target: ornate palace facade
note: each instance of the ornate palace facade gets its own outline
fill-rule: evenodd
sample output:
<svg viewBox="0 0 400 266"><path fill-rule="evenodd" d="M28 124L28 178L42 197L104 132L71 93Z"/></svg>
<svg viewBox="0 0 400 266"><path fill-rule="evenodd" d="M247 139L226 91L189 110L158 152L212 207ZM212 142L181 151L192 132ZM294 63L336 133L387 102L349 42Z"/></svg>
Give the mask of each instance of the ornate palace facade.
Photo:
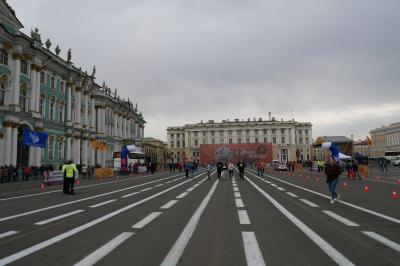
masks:
<svg viewBox="0 0 400 266"><path fill-rule="evenodd" d="M15 165L20 164L38 165L47 164L59 165L67 159L73 159L75 163L89 165L99 164L103 166L112 165L112 152L121 150L123 145L130 144L140 145L143 138L145 121L142 115L129 99L121 99L116 90L112 91L103 83L102 87L95 82L95 67L90 75L73 65L71 50L67 52L67 61L60 57L60 49L57 45L52 53L51 49L51 43L48 38L44 48L38 29L33 30L30 37L19 31L23 26L16 16L14 11L5 1L1 0L0 5L0 165L9 164ZM48 133L48 141L46 148L26 147L21 144L21 133L23 128ZM94 140L105 143L107 147L105 151L94 150L89 142Z"/></svg>

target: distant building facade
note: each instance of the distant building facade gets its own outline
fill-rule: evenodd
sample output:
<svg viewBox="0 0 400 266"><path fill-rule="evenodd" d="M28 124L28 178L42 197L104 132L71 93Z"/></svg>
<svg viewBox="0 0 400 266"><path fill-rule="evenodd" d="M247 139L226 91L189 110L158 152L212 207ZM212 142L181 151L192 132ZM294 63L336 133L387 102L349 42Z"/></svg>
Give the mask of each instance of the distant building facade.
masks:
<svg viewBox="0 0 400 266"><path fill-rule="evenodd" d="M312 124L309 122L285 121L278 121L274 119L263 120L264 119L242 120L236 119L232 121L226 120L219 122L212 120L195 124L189 124L179 127L167 127L167 142L171 155L170 162L179 162L185 159L191 159L198 160L200 156L200 144L225 144L248 143L272 143L273 159L283 161L307 160L310 159L310 150L312 142Z"/></svg>
<svg viewBox="0 0 400 266"><path fill-rule="evenodd" d="M161 140L150 137L147 137L143 139L142 147L142 151L146 154L146 160L149 161L160 164L160 166L165 166L163 165L167 162L168 154L167 143Z"/></svg>
<svg viewBox="0 0 400 266"><path fill-rule="evenodd" d="M387 126L382 126L381 128L377 128L370 131L371 139L370 158L380 158L384 157L385 151L400 151L400 122L396 122Z"/></svg>
<svg viewBox="0 0 400 266"><path fill-rule="evenodd" d="M358 153L359 154L368 157L370 156L370 148L368 139L363 140L355 141L353 145L353 150L354 154Z"/></svg>

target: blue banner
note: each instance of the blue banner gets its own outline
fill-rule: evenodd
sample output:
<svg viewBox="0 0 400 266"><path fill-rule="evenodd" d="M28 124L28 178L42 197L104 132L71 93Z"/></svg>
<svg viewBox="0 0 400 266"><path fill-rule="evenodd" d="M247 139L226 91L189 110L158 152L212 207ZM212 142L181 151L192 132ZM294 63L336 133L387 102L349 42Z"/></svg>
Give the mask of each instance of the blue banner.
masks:
<svg viewBox="0 0 400 266"><path fill-rule="evenodd" d="M26 146L38 147L45 148L46 146L48 135L45 133L33 131L25 129L23 129L22 134L22 144Z"/></svg>

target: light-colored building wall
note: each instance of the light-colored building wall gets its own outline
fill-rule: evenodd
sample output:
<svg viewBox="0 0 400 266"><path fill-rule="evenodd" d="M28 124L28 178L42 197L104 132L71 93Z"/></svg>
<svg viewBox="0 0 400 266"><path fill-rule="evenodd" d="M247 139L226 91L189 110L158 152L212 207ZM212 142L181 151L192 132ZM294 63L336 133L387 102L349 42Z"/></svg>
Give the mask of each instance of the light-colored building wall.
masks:
<svg viewBox="0 0 400 266"><path fill-rule="evenodd" d="M384 157L385 151L400 151L400 122L394 123L387 126L382 126L381 128L377 128L370 131L371 138L371 142L370 155L373 158L377 158Z"/></svg>

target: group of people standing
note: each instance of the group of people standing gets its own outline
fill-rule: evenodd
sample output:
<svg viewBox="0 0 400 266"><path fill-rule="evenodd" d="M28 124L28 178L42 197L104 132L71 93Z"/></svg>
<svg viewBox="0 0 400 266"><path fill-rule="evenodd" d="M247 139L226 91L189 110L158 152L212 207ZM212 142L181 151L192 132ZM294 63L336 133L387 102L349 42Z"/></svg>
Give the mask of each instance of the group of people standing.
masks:
<svg viewBox="0 0 400 266"><path fill-rule="evenodd" d="M228 175L231 180L234 176L235 165L231 162L229 162L229 163L220 161L215 164L217 172L217 179L223 179L226 173L230 174ZM246 166L244 162L242 160L238 162L236 166L237 166L239 173L239 179L244 179L244 171ZM207 164L207 169L208 179L212 179L210 177L212 169L213 164L211 162Z"/></svg>

